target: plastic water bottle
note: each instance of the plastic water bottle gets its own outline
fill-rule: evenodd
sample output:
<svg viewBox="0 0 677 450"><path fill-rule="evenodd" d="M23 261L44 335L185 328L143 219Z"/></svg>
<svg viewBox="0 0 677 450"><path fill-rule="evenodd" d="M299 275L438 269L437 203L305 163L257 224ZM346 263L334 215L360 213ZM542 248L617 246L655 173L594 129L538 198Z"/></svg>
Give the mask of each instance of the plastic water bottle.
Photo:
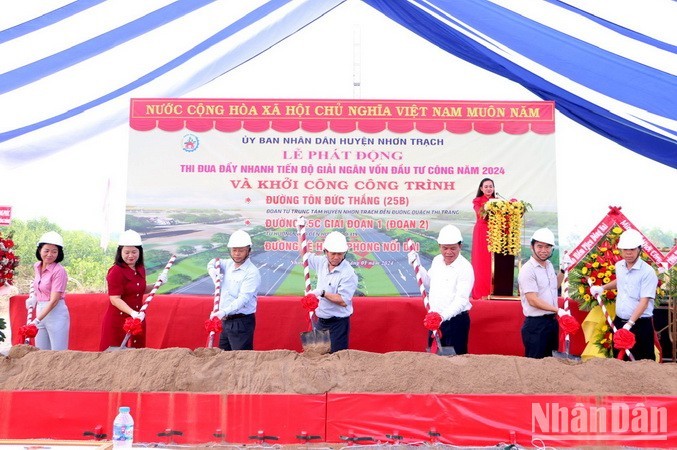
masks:
<svg viewBox="0 0 677 450"><path fill-rule="evenodd" d="M131 448L133 443L134 421L130 413L130 408L126 406L119 407L119 414L115 417L113 425L113 448Z"/></svg>

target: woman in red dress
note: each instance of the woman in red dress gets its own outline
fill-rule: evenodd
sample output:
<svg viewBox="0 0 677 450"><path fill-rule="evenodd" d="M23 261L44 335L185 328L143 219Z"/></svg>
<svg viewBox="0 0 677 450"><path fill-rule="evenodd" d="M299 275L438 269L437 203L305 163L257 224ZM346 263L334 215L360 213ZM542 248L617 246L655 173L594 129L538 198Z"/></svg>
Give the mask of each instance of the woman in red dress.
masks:
<svg viewBox="0 0 677 450"><path fill-rule="evenodd" d="M126 334L123 328L125 320L129 317L142 319L142 333L131 336L128 345L135 348L145 348L146 336L146 323L140 309L143 304L144 294L150 291L151 286L147 286L142 244L140 235L132 230L127 230L120 236L118 248L116 252L115 263L109 270L106 278L110 303L103 319L101 338L99 347L102 352L112 346L120 346Z"/></svg>
<svg viewBox="0 0 677 450"><path fill-rule="evenodd" d="M476 223L473 230L473 235L471 255L471 263L473 267L475 278L472 294L472 298L486 300L491 292L491 281L492 273L491 255L488 249L487 239L488 233L488 219L482 216L483 208L486 202L495 197L494 185L494 181L488 178L483 178L479 185L476 196L473 200L473 207L476 214Z"/></svg>

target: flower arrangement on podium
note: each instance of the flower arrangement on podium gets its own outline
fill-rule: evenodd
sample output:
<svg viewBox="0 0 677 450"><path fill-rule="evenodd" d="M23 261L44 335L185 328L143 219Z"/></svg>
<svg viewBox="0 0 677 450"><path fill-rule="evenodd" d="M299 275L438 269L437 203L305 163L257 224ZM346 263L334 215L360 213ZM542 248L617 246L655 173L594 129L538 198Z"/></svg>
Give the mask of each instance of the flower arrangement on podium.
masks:
<svg viewBox="0 0 677 450"><path fill-rule="evenodd" d="M523 222L523 217L527 210L532 208L529 203L515 199L508 200L500 199L492 199L484 204L484 215L487 219L488 225L488 232L487 243L489 252L497 253L514 256L518 255L521 249L521 233Z"/></svg>

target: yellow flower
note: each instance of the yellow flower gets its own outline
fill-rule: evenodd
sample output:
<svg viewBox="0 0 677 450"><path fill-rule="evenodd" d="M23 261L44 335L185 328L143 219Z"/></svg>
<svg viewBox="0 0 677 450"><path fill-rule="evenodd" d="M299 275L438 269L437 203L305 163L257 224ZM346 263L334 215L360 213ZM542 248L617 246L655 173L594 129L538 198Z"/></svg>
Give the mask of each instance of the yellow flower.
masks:
<svg viewBox="0 0 677 450"><path fill-rule="evenodd" d="M621 234L623 231L621 227L617 226L615 226L612 230L613 233L617 234Z"/></svg>
<svg viewBox="0 0 677 450"><path fill-rule="evenodd" d="M598 268L599 266L599 262L595 261L592 265L594 268Z"/></svg>
<svg viewBox="0 0 677 450"><path fill-rule="evenodd" d="M600 273L597 274L597 278L600 279L604 278L604 274L600 272Z"/></svg>
<svg viewBox="0 0 677 450"><path fill-rule="evenodd" d="M578 288L579 294L584 294L585 290L584 286L582 285L581 284Z"/></svg>
<svg viewBox="0 0 677 450"><path fill-rule="evenodd" d="M587 267L583 267L581 270L581 272L584 276L585 275L588 273L588 269Z"/></svg>
<svg viewBox="0 0 677 450"><path fill-rule="evenodd" d="M608 277L606 277L603 279L603 283L606 284L610 282L612 280Z"/></svg>
<svg viewBox="0 0 677 450"><path fill-rule="evenodd" d="M584 294L583 297L583 299L587 302L591 300L591 298L590 294Z"/></svg>

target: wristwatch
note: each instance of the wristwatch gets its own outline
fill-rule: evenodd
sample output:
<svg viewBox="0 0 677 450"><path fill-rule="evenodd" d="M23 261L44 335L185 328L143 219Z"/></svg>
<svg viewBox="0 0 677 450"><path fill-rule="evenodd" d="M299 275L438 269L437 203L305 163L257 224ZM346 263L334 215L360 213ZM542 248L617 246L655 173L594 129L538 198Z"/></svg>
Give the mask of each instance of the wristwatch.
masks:
<svg viewBox="0 0 677 450"><path fill-rule="evenodd" d="M325 292L327 291L323 290L322 291L320 296L323 297L325 296Z"/></svg>

